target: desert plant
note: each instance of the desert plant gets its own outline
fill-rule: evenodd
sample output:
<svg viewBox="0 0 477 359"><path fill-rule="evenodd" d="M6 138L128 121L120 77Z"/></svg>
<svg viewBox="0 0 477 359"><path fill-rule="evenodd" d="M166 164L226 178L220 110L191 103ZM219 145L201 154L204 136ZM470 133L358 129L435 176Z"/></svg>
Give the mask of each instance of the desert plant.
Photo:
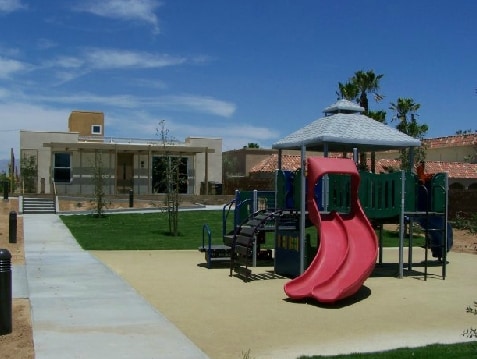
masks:
<svg viewBox="0 0 477 359"><path fill-rule="evenodd" d="M474 328L472 327L465 330L464 331L462 335L468 338L476 338L477 340L477 328ZM466 308L466 312L475 315L477 315L477 301L474 301L473 306L469 306Z"/></svg>
<svg viewBox="0 0 477 359"><path fill-rule="evenodd" d="M253 357L251 355L251 349L248 349L248 350L244 352L243 350L242 353L242 359L253 359Z"/></svg>
<svg viewBox="0 0 477 359"><path fill-rule="evenodd" d="M459 229L467 230L471 233L477 233L477 214L475 213L467 215L461 212L458 212L453 223L454 228Z"/></svg>

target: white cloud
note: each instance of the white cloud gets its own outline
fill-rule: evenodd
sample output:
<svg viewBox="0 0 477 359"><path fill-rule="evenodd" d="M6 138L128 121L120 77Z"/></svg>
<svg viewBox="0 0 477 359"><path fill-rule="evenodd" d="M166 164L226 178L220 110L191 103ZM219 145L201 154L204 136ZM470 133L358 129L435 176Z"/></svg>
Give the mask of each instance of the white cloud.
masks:
<svg viewBox="0 0 477 359"><path fill-rule="evenodd" d="M102 0L100 1L90 1L81 4L78 8L78 10L88 12L98 16L106 17L130 21L138 21L147 23L153 26L153 33L159 33L159 28L158 19L154 12L161 4L154 0Z"/></svg>
<svg viewBox="0 0 477 359"><path fill-rule="evenodd" d="M26 8L26 5L22 4L21 0L0 0L0 12L11 12L22 9Z"/></svg>
<svg viewBox="0 0 477 359"><path fill-rule="evenodd" d="M73 68L75 69L84 66L85 61L76 57L68 56L62 56L51 62L47 63L48 64L53 67L69 68Z"/></svg>
<svg viewBox="0 0 477 359"><path fill-rule="evenodd" d="M130 108L139 107L141 104L141 100L133 96L126 95L106 96L102 96L86 93L67 96L38 96L34 97L34 100L42 102L69 104L98 104L102 106L113 106L126 108Z"/></svg>
<svg viewBox="0 0 477 359"><path fill-rule="evenodd" d="M88 62L90 67L98 69L125 68L159 68L169 66L181 65L187 61L184 57L178 57L165 54L154 54L142 52L137 52L113 49L90 49L86 51L85 58Z"/></svg>
<svg viewBox="0 0 477 359"><path fill-rule="evenodd" d="M170 66L176 66L187 62L187 58L162 54L156 54L113 49L103 49L91 48L83 51L79 56L69 56L65 55L49 60L44 61L41 65L36 67L37 70L51 69L56 72L54 75L56 79L60 80L60 84L70 81L95 70L106 70L117 69L121 70L132 69L143 69L160 68ZM162 82L157 82L154 87L163 89L166 85ZM4 69L0 69L0 77L3 70L6 71L9 67L5 67ZM150 81L151 86L153 81ZM0 57L0 64L2 63Z"/></svg>
<svg viewBox="0 0 477 359"><path fill-rule="evenodd" d="M157 99L159 101L159 105L169 107L181 109L188 109L201 112L209 113L224 117L229 117L233 115L236 109L236 105L229 102L227 102L208 97L196 96L165 96Z"/></svg>
<svg viewBox="0 0 477 359"><path fill-rule="evenodd" d="M0 57L0 78L7 78L12 74L23 70L27 67L26 66L25 64L19 61Z"/></svg>
<svg viewBox="0 0 477 359"><path fill-rule="evenodd" d="M59 80L52 86L59 86L82 76L89 72L90 71L76 71L72 70L74 71L57 71L54 75L57 80Z"/></svg>
<svg viewBox="0 0 477 359"><path fill-rule="evenodd" d="M70 104L98 104L102 106L113 106L121 108L162 108L171 109L175 111L197 112L211 114L223 117L229 117L233 115L236 109L235 104L209 97L193 96L170 96L148 97L147 98L128 95L103 96L87 93L83 93L69 96L37 96L32 99L43 102Z"/></svg>

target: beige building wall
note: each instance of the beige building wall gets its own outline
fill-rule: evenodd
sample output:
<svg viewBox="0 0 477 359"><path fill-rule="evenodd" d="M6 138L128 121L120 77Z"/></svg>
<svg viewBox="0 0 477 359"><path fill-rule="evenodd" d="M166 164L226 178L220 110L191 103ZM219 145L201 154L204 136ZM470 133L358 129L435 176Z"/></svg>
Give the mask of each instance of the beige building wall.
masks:
<svg viewBox="0 0 477 359"><path fill-rule="evenodd" d="M445 147L428 149L426 152L426 160L431 161L454 162L466 162L466 159L475 154L476 150L471 146L452 146L452 147L443 148Z"/></svg>
<svg viewBox="0 0 477 359"><path fill-rule="evenodd" d="M71 111L68 121L68 128L70 132L78 132L80 136L97 137L104 137L104 112L78 111Z"/></svg>
<svg viewBox="0 0 477 359"><path fill-rule="evenodd" d="M447 147L427 148L425 152L426 154L426 161L456 162L467 162L469 157L475 156L476 150L472 144L467 146L451 146ZM394 150L391 151L379 152L376 153L376 159L399 159L399 152Z"/></svg>
<svg viewBox="0 0 477 359"><path fill-rule="evenodd" d="M50 148L43 146L44 143L57 142L65 142L74 143L78 142L78 133L60 132L37 132L20 130L20 158L34 156L36 160L38 170L37 183L37 189L39 193L43 192L43 187L46 193L51 193L51 181L50 181L52 169L52 153Z"/></svg>
<svg viewBox="0 0 477 359"><path fill-rule="evenodd" d="M206 157L205 153L198 153L195 157L194 173L195 183L194 193L199 194L200 192L201 182L209 182L222 183L222 138L210 138L188 137L184 142L192 147L201 147L215 150L214 154L209 152L207 160L208 172L207 177L205 172L206 164Z"/></svg>

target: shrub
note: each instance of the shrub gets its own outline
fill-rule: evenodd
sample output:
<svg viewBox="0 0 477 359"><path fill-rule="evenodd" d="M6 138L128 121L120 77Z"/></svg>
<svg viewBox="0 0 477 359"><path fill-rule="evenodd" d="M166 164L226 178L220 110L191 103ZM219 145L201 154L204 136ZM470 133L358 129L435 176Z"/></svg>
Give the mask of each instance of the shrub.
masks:
<svg viewBox="0 0 477 359"><path fill-rule="evenodd" d="M453 223L454 227L458 229L462 229L467 230L472 233L477 233L477 213L473 213L467 215L461 212L457 212L455 220Z"/></svg>

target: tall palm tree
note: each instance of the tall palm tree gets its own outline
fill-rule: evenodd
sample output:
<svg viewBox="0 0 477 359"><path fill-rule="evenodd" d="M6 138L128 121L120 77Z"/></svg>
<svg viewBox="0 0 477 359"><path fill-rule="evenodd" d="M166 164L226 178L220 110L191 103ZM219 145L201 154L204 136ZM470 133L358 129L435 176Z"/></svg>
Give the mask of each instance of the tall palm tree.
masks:
<svg viewBox="0 0 477 359"><path fill-rule="evenodd" d="M376 75L373 70L367 71L360 71L362 70L356 72L351 80L357 87L359 91L359 102L360 106L364 108L366 115L369 111L368 93L372 93L376 101L378 102L383 99L383 96L378 93L380 86L380 81L384 75L382 74Z"/></svg>
<svg viewBox="0 0 477 359"><path fill-rule="evenodd" d="M396 119L400 122L395 126L398 130L412 137L419 139L423 139L428 130L428 125L424 124L418 124L416 118L417 114L415 113L420 109L420 104L416 103L412 98L398 98L396 103L390 103L389 109L396 113L392 120ZM409 163L409 150L402 150L400 155L401 163L401 167L406 170L412 170L413 164ZM415 153L414 160L414 164L424 160L425 158L425 147L420 147Z"/></svg>

